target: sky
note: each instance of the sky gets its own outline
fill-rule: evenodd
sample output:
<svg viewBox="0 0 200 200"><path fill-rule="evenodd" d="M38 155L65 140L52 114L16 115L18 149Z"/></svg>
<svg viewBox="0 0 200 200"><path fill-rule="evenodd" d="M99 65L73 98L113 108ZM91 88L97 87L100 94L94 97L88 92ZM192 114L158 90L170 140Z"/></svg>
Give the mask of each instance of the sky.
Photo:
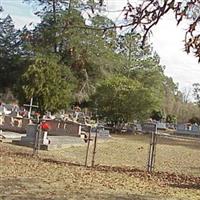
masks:
<svg viewBox="0 0 200 200"><path fill-rule="evenodd" d="M161 59L161 64L165 66L165 75L172 77L175 83L179 83L179 89L183 91L191 89L193 83L200 82L200 65L197 59L192 55L188 55L183 51L184 47L183 38L184 40L184 29L187 27L183 24L177 28L176 22L172 13L162 19L159 23L153 30L153 34L151 38L152 43L154 48L160 57ZM35 24L39 22L39 18L34 15L33 10L29 4L23 3L22 4L23 0L0 0L0 5L2 5L4 10L3 15L10 14L13 19L15 24L17 28L22 28L25 24L29 24L32 22ZM126 4L127 0L106 0L108 10L119 10L123 8ZM120 15L120 12L113 12L107 15L114 20L119 20L122 15ZM135 0L129 0L131 2Z"/></svg>

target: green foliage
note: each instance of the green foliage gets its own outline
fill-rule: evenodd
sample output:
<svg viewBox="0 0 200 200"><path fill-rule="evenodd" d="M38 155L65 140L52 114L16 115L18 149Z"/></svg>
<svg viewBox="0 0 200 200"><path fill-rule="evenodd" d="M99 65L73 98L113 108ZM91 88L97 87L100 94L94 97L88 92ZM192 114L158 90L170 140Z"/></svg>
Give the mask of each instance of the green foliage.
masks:
<svg viewBox="0 0 200 200"><path fill-rule="evenodd" d="M54 112L60 109L66 109L72 101L72 94L73 84L72 75L70 71L66 67L59 64L58 62L58 58L52 55L38 55L34 60L33 64L31 64L26 72L23 76L23 80L25 84L23 86L24 92L28 100L32 97L37 101L41 112L49 111Z"/></svg>
<svg viewBox="0 0 200 200"><path fill-rule="evenodd" d="M177 121L176 116L174 115L169 115L171 114L167 115L166 120L167 123L174 123L174 125Z"/></svg>
<svg viewBox="0 0 200 200"><path fill-rule="evenodd" d="M83 10L94 9L98 8L98 1L88 0L89 1L69 0L24 0L39 8L36 14L41 17L41 22L30 31L26 27L21 31L16 30L10 16L0 20L0 80L1 90L9 88L13 89L22 105L25 101L32 97L40 104L40 108L43 112L48 110L53 112L66 107L72 102L84 103L86 105L92 100L98 103L99 114L111 121L128 121L134 119L143 119L149 116L153 109L160 110L164 113L169 114L176 115L178 120L182 121L186 121L193 116L199 116L200 110L192 103L184 103L182 94L172 79L164 76L164 67L160 65L159 57L148 43L142 50L141 45L141 34L129 33L120 35L114 30L110 29L106 30L101 30L107 27L115 26L113 21L97 12L99 14L89 12L87 17L83 14ZM195 85L195 98L199 103L199 86Z"/></svg>
<svg viewBox="0 0 200 200"><path fill-rule="evenodd" d="M144 119L149 116L153 109L157 106L157 102L156 102L154 97L151 92L151 91L143 87L142 84L137 81L127 78L124 76L113 76L101 82L97 87L95 97L95 101L98 111L100 118L106 118L106 120L114 123L131 121L134 119Z"/></svg>
<svg viewBox="0 0 200 200"><path fill-rule="evenodd" d="M154 111L151 113L151 118L154 120L159 121L163 119L163 115L161 111L152 110Z"/></svg>
<svg viewBox="0 0 200 200"><path fill-rule="evenodd" d="M200 125L200 118L198 117L194 117L190 119L189 120L188 122L192 124L196 124Z"/></svg>
<svg viewBox="0 0 200 200"><path fill-rule="evenodd" d="M154 95L160 103L163 97L163 89L164 73L164 69L159 63L159 57L152 51L152 47L150 45L146 45L143 50L141 47L141 39L139 34L132 34L128 33L123 36L119 36L118 41L118 48L119 54L123 56L124 60L123 58L124 63L122 65L120 73L121 73L133 79L138 81L143 84L145 88L149 88Z"/></svg>
<svg viewBox="0 0 200 200"><path fill-rule="evenodd" d="M60 62L68 66L70 70L77 79L77 85L75 93L76 101L81 102L89 100L91 94L93 94L95 90L95 85L97 81L116 71L115 68L119 68L119 57L113 49L113 38L116 34L112 31L104 33L98 30L87 29L86 23L80 11L71 8L70 12L67 10L56 14L56 23L54 22L53 13L43 15L42 21L31 33L31 38L29 42L33 52L37 52L54 53L59 55ZM98 16L91 19L91 27L97 28L102 26L102 24L111 23L111 20Z"/></svg>
<svg viewBox="0 0 200 200"><path fill-rule="evenodd" d="M0 90L4 90L7 88L13 88L14 86L25 69L26 59L21 57L23 50L21 44L20 35L20 31L17 31L14 27L14 25L11 17L8 14L8 16L2 19L0 19L0 83L1 87Z"/></svg>

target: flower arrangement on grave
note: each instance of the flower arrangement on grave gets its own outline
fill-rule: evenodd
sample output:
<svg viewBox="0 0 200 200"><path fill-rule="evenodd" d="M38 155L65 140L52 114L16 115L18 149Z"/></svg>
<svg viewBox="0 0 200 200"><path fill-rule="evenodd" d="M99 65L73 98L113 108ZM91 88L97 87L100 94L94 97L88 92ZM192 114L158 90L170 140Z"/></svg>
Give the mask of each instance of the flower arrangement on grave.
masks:
<svg viewBox="0 0 200 200"><path fill-rule="evenodd" d="M50 128L49 124L45 121L41 122L41 127L42 131L48 131Z"/></svg>

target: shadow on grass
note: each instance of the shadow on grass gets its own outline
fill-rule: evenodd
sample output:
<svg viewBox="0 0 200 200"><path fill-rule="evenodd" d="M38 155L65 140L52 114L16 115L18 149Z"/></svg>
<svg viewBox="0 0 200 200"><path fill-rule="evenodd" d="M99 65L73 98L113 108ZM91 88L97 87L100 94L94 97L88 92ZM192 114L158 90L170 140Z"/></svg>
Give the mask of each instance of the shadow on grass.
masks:
<svg viewBox="0 0 200 200"><path fill-rule="evenodd" d="M151 174L146 171L135 168L123 167L118 167L104 166L98 165L100 166L95 166L94 170L100 171L103 172L112 172L123 173L128 174L128 175L133 177L148 180L146 181L152 180L156 182L159 184L161 183L167 186L184 189L200 189L200 177L189 176L183 175L185 174L180 174L165 172L154 172Z"/></svg>
<svg viewBox="0 0 200 200"><path fill-rule="evenodd" d="M31 158L29 159L34 158L40 161L48 163L56 164L60 165L75 166L85 166L79 163L71 162L62 160L58 160L51 158L45 157L42 155L41 157L40 154L36 154L34 155L33 153L17 152L13 152L9 154L14 155L16 156L29 158Z"/></svg>
<svg viewBox="0 0 200 200"><path fill-rule="evenodd" d="M80 166L84 167L85 166L79 163L72 162L59 160L55 160L50 158L39 158L41 161L55 164L65 165L72 166L76 166L80 167Z"/></svg>
<svg viewBox="0 0 200 200"><path fill-rule="evenodd" d="M95 193L90 195L86 194L70 194L66 193L65 195L55 195L55 194L50 196L48 195L41 195L41 197L39 193L36 195L25 195L27 194L19 195L9 195L11 196L0 195L0 198L3 200L67 200L69 199L78 200L82 199L87 200L95 200L93 199L102 200L159 200L161 199L160 195L159 197L148 195L142 195L132 194L128 195L118 194L111 194L107 193L103 194L95 194ZM165 198L166 200L166 195Z"/></svg>
<svg viewBox="0 0 200 200"><path fill-rule="evenodd" d="M199 190L200 188L200 183L193 183L195 184L192 183L190 184L170 184L168 185L175 188L186 189L194 189Z"/></svg>
<svg viewBox="0 0 200 200"><path fill-rule="evenodd" d="M107 191L103 191L99 193L95 191L95 188L89 190L89 191L85 190L81 192L81 189L79 192L60 190L55 190L57 189L49 190L45 190L45 188L34 188L34 190L25 191L21 191L16 194L12 193L12 191L9 191L9 195L7 191L3 191L0 195L0 199L5 200L66 200L70 199L77 200L83 199L92 200L96 199L99 200L158 200L163 197L161 197L161 196L145 194L143 195L131 193L130 194L124 193L120 193L116 191L109 191L109 189L103 189ZM18 184L18 188L20 189L20 187ZM166 195L165 198L166 200Z"/></svg>

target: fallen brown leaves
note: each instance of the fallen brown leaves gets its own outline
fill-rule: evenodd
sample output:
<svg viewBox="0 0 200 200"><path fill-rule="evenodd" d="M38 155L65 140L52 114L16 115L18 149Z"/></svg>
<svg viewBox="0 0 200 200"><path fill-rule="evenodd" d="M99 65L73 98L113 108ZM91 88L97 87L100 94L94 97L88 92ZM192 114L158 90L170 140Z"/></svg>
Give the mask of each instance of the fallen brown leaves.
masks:
<svg viewBox="0 0 200 200"><path fill-rule="evenodd" d="M114 172L126 174L130 176L142 179L142 180L155 181L160 185L163 186L171 186L183 188L189 188L200 189L200 175L199 177L189 176L183 174L179 174L166 172L154 172L151 174L143 170L137 169L138 168L124 167L119 167L107 166L97 165L99 166L95 166L94 170L96 170L104 172Z"/></svg>
<svg viewBox="0 0 200 200"><path fill-rule="evenodd" d="M163 172L157 169L154 173L150 174L145 171L145 167L137 167L142 166L139 162L134 168L134 163L140 159L146 159L146 153L148 149L143 140L132 140L128 139L116 140L106 143L98 144L97 159L98 163L103 160L105 164L98 164L93 168L86 168L82 165L84 161L85 152L83 147L74 147L60 151L50 152L39 151L39 157L32 157L32 149L23 147L0 143L0 161L1 159L0 170L1 182L0 193L8 197L13 195L13 198L20 195L25 196L24 199L32 199L37 192L41 196L37 198L43 200L47 197L50 199L66 199L64 196L66 195L72 199L95 199L98 192L101 193L101 199L124 199L138 199L146 200L147 199L162 199L161 197L168 200L193 199L197 200L200 199L200 176L194 174L194 176L190 173L177 173L178 170ZM164 149L167 156L176 150L181 160L186 158L180 156L185 149L174 147L164 145L160 146L160 150ZM170 159L177 160L177 158L173 153L174 157L170 156L169 162L165 164L173 167L174 161L172 163ZM193 148L186 155L193 156ZM138 148L144 146L144 151ZM166 151L166 147L170 150L169 153ZM187 162L184 167L190 166ZM126 154L122 161L122 155ZM132 154L136 151L137 155ZM158 164L160 159L156 160ZM122 150L120 151L120 146Z"/></svg>

